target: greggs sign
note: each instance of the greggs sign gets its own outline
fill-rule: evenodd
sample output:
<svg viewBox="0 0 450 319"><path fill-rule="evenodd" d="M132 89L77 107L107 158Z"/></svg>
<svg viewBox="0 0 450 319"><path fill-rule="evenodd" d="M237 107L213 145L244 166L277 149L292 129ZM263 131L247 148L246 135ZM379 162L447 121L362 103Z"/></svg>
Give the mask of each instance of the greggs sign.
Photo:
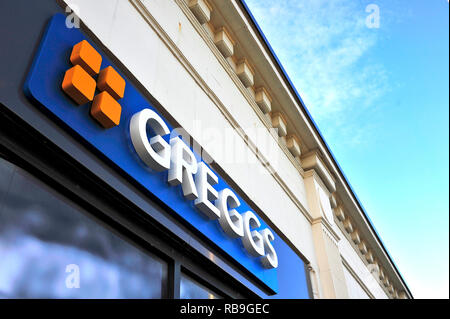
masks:
<svg viewBox="0 0 450 319"><path fill-rule="evenodd" d="M139 91L121 73L95 45L79 29L68 29L65 24L65 16L57 14L51 19L25 84L25 92L30 99L55 117L77 137L91 146L111 161L127 175L159 199L184 221L192 226L251 273L273 292L278 290L277 270L279 263L278 249L285 251L287 246L241 198L179 137Z"/></svg>

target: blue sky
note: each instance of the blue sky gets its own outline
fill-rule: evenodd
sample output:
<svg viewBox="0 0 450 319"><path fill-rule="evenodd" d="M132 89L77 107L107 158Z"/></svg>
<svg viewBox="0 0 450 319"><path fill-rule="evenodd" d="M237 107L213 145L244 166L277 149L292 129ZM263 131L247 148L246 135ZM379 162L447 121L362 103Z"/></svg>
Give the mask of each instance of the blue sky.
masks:
<svg viewBox="0 0 450 319"><path fill-rule="evenodd" d="M245 0L280 60L302 97L335 156L364 206L391 255L416 298L449 298L449 62L449 11L448 0L368 0ZM379 28L367 28L366 19L372 12L365 12L370 3L379 7Z"/></svg>

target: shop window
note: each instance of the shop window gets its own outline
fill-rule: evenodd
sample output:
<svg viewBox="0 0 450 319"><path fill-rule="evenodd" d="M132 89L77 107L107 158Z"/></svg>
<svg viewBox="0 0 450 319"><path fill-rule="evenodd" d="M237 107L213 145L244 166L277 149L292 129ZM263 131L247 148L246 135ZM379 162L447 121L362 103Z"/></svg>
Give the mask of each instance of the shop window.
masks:
<svg viewBox="0 0 450 319"><path fill-rule="evenodd" d="M0 158L0 298L163 298L167 296L167 283L168 267L165 261L139 249L114 233L95 220L74 204L22 169ZM191 283L185 287L194 287Z"/></svg>
<svg viewBox="0 0 450 319"><path fill-rule="evenodd" d="M189 276L181 272L180 287L180 298L183 299L222 299L222 297L217 294L210 289L200 283Z"/></svg>

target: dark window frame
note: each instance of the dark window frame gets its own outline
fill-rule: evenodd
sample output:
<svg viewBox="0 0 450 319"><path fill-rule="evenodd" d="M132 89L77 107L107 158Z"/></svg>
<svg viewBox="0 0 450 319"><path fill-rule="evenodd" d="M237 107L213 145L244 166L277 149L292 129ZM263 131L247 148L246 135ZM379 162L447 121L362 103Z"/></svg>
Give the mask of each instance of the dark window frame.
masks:
<svg viewBox="0 0 450 319"><path fill-rule="evenodd" d="M180 281L181 279L181 275L184 274L185 276L203 286L212 292L219 296L223 298L231 298L230 296L226 294L222 291L218 290L218 288L211 284L209 280L212 280L209 278L202 278L200 277L198 272L193 272L189 269L181 266L181 271L179 272L180 276ZM179 290L181 294L181 289L179 289Z"/></svg>

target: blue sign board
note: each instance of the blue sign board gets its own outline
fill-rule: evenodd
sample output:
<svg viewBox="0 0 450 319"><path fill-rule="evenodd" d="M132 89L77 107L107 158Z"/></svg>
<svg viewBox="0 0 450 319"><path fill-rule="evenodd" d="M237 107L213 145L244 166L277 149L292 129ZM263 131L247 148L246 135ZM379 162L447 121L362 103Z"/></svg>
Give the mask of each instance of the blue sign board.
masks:
<svg viewBox="0 0 450 319"><path fill-rule="evenodd" d="M154 107L108 58L101 49L88 39L79 29L66 27L64 14L57 14L50 21L25 84L24 90L28 97L51 113L76 135L96 149L123 171L128 176L154 195L185 221L210 240L224 253L230 256L252 274L273 293L278 293L280 279L280 286L286 287L291 284L306 287L306 281L302 261L272 229L275 238L272 243L278 254L278 268L267 269L263 267L260 261L246 252L241 241L227 236L220 226L218 220L210 220L200 213L190 200L184 199L180 185L172 187L167 184L167 172L158 173L150 170L145 166L136 153L130 139L130 120L133 115L146 108L151 109L160 115ZM87 40L102 57L101 70L111 65L126 82L124 96L119 101L122 108L119 125L105 129L92 118L89 105L76 105L61 88L66 71L72 67L70 59L72 48L83 40ZM235 209L240 213L253 210L242 198L237 195L241 205ZM213 186L218 190L231 187L219 176L219 183ZM295 274L299 283L290 283L289 274ZM259 217L261 228L271 228ZM282 276L276 273L285 271ZM173 128L166 122L170 130ZM179 107L189 107L187 104Z"/></svg>

